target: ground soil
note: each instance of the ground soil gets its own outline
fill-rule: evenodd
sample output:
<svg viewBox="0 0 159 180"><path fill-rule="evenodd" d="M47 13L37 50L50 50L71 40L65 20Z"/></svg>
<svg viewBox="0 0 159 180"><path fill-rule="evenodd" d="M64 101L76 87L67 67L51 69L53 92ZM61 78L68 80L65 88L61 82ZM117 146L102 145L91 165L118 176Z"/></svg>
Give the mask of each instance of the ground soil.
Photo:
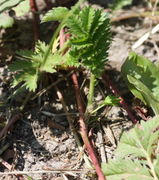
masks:
<svg viewBox="0 0 159 180"><path fill-rule="evenodd" d="M31 101L26 105L24 110L20 117L8 132L5 137L1 138L0 145L0 155L5 161L11 164L12 170L23 171L27 171L22 179L46 180L60 180L65 179L80 180L95 180L96 176L91 170L87 172L88 166L84 159L84 153L80 151L73 133L70 129L67 117L53 87L43 95ZM112 27L113 41L110 49L108 66L106 68L111 80L112 80L133 110L135 100L128 90L120 74L120 69L124 61L128 54L132 49L132 47L137 40L156 25L157 21L147 18L129 18L122 21L118 20L112 23ZM92 117L88 125L92 139L95 145L98 158L103 161L113 157L113 152L116 147L122 132L131 128L133 125L125 110L120 105L116 107L107 107L101 110L100 114L96 117ZM15 51L21 49L31 49L34 45L33 40L32 21L29 14L21 19L17 19L13 28L5 29L0 29L0 102L4 102L13 91L10 87L11 75L8 71L8 66L15 58ZM75 95L69 75L68 78L62 81L57 85L64 98L75 128L78 135L79 126L78 121L78 113L76 103ZM19 112L16 110L20 107L28 93L27 91L19 94L14 99L0 106L0 121L3 129L3 123ZM145 56L153 61L157 61L159 53L158 48L158 33L155 33L134 51ZM49 24L44 24L40 25L41 39L48 42L56 25L55 23ZM109 88L104 85L100 78L96 90L96 101L100 103L103 97L110 93ZM133 11L134 12L144 8L141 4L132 6L127 9L120 10L118 17L125 12ZM48 82L49 83L63 76L66 76L67 72L61 72L55 76L49 75ZM79 72L79 79L84 88L86 94L88 90L87 85L88 80L84 81L81 77ZM0 179L19 179L14 175L2 175ZM95 5L93 1L93 6L98 7L102 6L106 8L104 1L96 1ZM43 1L39 1L39 6L42 12L45 9ZM3 172L9 172L2 164L0 170ZM105 151L105 156L101 155L101 145ZM52 173L40 173L45 170L52 170ZM35 171L38 173L28 173L28 171ZM58 173L53 171L60 168ZM80 136L78 140L82 143ZM78 169L78 173L73 171Z"/></svg>

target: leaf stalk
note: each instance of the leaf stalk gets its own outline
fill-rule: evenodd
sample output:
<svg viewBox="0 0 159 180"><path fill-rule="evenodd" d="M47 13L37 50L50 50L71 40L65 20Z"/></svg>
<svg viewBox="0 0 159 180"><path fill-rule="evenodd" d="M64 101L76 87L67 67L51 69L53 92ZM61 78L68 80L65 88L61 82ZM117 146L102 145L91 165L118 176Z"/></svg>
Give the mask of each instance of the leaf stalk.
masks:
<svg viewBox="0 0 159 180"><path fill-rule="evenodd" d="M47 59L52 48L52 46L60 31L63 27L64 26L66 21L74 12L85 0L79 0L77 4L72 8L72 11L71 9L65 18L64 18L57 28L53 35L51 40L49 44L49 46L44 56L43 63L43 65L46 63Z"/></svg>

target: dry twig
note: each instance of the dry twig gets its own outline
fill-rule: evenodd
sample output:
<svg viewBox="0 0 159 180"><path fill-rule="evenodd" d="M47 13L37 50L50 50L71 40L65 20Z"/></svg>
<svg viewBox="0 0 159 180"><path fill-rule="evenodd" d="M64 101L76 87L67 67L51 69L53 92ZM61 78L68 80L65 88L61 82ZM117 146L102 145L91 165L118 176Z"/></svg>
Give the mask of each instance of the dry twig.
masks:
<svg viewBox="0 0 159 180"><path fill-rule="evenodd" d="M84 173L90 172L90 169L84 169L76 170L64 169L66 170L62 169L57 169L53 170L54 169L50 170L46 170L32 171L19 171L5 172L0 172L0 175L13 175L17 174L22 175L36 174L51 173L68 173L66 172L70 173L69 172L81 174L86 174Z"/></svg>

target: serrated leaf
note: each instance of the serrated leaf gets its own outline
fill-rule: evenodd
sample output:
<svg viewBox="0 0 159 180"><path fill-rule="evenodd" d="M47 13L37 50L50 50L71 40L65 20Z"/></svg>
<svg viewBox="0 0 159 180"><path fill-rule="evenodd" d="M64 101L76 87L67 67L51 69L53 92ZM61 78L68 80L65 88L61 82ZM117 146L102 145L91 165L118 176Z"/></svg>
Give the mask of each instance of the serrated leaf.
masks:
<svg viewBox="0 0 159 180"><path fill-rule="evenodd" d="M121 157L125 157L129 155L133 156L134 157L147 158L147 156L151 156L152 150L154 147L153 145L159 137L159 131L155 131L159 126L159 116L156 116L156 117L152 119L147 122L142 121L140 127L137 125L132 129L128 132L124 132L122 136L118 147L115 153Z"/></svg>
<svg viewBox="0 0 159 180"><path fill-rule="evenodd" d="M83 29L88 33L89 33L94 19L95 12L90 6L86 6L81 12L80 15Z"/></svg>
<svg viewBox="0 0 159 180"><path fill-rule="evenodd" d="M24 79L25 83L23 84L27 87L25 88L28 89L30 91L36 92L35 91L37 88L38 74L34 71L29 71L31 72L26 72L28 73L24 75Z"/></svg>
<svg viewBox="0 0 159 180"><path fill-rule="evenodd" d="M79 67L80 65L80 64L77 58L74 58L72 55L71 57L69 53L68 53L64 55L66 56L62 57L64 58L64 66L68 67L66 66L71 67Z"/></svg>
<svg viewBox="0 0 159 180"><path fill-rule="evenodd" d="M101 75L104 69L105 64L107 60L108 55L107 51L108 51L111 40L110 25L108 16L105 14L100 10L96 10L91 7L85 7L80 13L78 16L71 16L69 20L68 20L66 24L69 28L69 29L72 34L71 41L70 39L70 44L71 48L69 53L72 58L77 58L82 66L90 70L96 77Z"/></svg>
<svg viewBox="0 0 159 180"><path fill-rule="evenodd" d="M50 55L52 54L50 54L47 59L46 63L44 64L42 64L42 66L40 68L41 71L43 71L47 72L52 73L56 72L55 67L61 64L62 60L62 56L58 54Z"/></svg>
<svg viewBox="0 0 159 180"><path fill-rule="evenodd" d="M39 53L43 55L47 50L48 49L48 45L46 45L46 43L39 40L36 44L35 49L34 55L35 54L39 54Z"/></svg>
<svg viewBox="0 0 159 180"><path fill-rule="evenodd" d="M156 142L159 138L159 130L158 132L159 124L159 116L155 116L155 117L149 120L148 122L142 121L141 124L140 136L143 136L144 138L142 140L143 147L145 148L149 155L150 157L153 152L154 148L157 148L156 143Z"/></svg>
<svg viewBox="0 0 159 180"><path fill-rule="evenodd" d="M127 132L124 132L121 138L118 146L116 151L114 152L115 156L114 155L115 159L108 162L108 164L104 164L102 165L102 169L108 180L119 180L123 179L130 180L151 179L157 179L158 174L159 162L158 150L159 130L158 132L159 124L159 116L155 116L155 117L146 122L145 121L141 121L141 125L137 124L134 128Z"/></svg>
<svg viewBox="0 0 159 180"><path fill-rule="evenodd" d="M6 13L2 13L1 15L0 13L0 27L4 28L8 28L13 26L14 21L15 20Z"/></svg>
<svg viewBox="0 0 159 180"><path fill-rule="evenodd" d="M23 0L25 1L20 2L16 7L12 8L15 12L17 17L22 16L29 12L30 8L30 2L27 0Z"/></svg>
<svg viewBox="0 0 159 180"><path fill-rule="evenodd" d="M91 26L90 33L91 34L93 35L96 31L97 28L98 30L98 28L103 22L102 18L101 20L101 15L102 11L98 9L98 10L95 11L94 18Z"/></svg>
<svg viewBox="0 0 159 180"><path fill-rule="evenodd" d="M9 70L12 72L16 72L13 83L13 87L17 86L19 83L23 83L28 90L31 91L35 91L37 87L38 79L41 73L45 72L52 73L56 72L55 68L60 65L61 62L63 57L57 53L53 54L50 52L47 59L45 63L43 61L45 53L48 47L44 42L38 41L35 47L35 51L34 52L32 51L25 50L17 52L17 53L20 57L20 59L14 62L9 66Z"/></svg>
<svg viewBox="0 0 159 180"><path fill-rule="evenodd" d="M104 174L108 180L142 180L142 179L149 180L153 180L153 179L150 174L147 167L141 165L139 161L135 160L133 161L129 159L119 159L117 160L112 160L107 164L103 163L102 165L102 169L104 173Z"/></svg>
<svg viewBox="0 0 159 180"><path fill-rule="evenodd" d="M69 11L66 7L58 7L56 8L51 9L53 10L48 11L42 19L41 22L44 23L42 22L55 21L62 21L67 15Z"/></svg>
<svg viewBox="0 0 159 180"><path fill-rule="evenodd" d="M79 18L75 16L70 17L67 21L67 24L70 28L71 35L72 34L76 36L83 37L87 37L87 34L84 30L82 26L81 22Z"/></svg>

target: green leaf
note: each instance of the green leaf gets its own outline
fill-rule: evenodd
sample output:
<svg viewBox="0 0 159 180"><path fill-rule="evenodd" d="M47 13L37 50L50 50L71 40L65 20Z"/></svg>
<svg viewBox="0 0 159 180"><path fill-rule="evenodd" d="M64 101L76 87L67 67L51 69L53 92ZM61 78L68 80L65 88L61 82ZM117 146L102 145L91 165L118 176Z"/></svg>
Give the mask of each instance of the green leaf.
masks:
<svg viewBox="0 0 159 180"><path fill-rule="evenodd" d="M0 27L5 28L13 27L12 26L14 22L14 19L11 17L6 13L2 13L1 15L0 13Z"/></svg>
<svg viewBox="0 0 159 180"><path fill-rule="evenodd" d="M71 34L75 35L76 38L76 36L83 37L87 37L87 34L84 30L82 26L82 24L80 20L77 16L73 16L71 17L67 20L67 24L70 28L70 30Z"/></svg>
<svg viewBox="0 0 159 180"><path fill-rule="evenodd" d="M30 50L20 50L15 53L18 55L23 59L31 59L32 55L34 55L34 52Z"/></svg>
<svg viewBox="0 0 159 180"><path fill-rule="evenodd" d="M127 132L124 132L121 137L120 141L117 148L114 153L114 160L110 160L109 159L108 164L102 164L102 169L108 180L117 180L126 179L130 180L151 179L156 179L156 178L159 174L158 175L159 161L158 150L159 130L158 132L159 124L159 116L155 116L155 117L146 122L141 120L141 124L137 124L134 128Z"/></svg>
<svg viewBox="0 0 159 180"><path fill-rule="evenodd" d="M159 153L157 156L156 162L154 163L155 171L159 179Z"/></svg>
<svg viewBox="0 0 159 180"><path fill-rule="evenodd" d="M61 64L62 60L62 56L58 54L50 55L52 54L50 54L47 59L46 63L40 67L40 70L43 71L47 72L52 73L56 72L55 67Z"/></svg>
<svg viewBox="0 0 159 180"><path fill-rule="evenodd" d="M7 10L12 8L13 7L17 5L21 2L25 0L0 0L0 13L1 13Z"/></svg>
<svg viewBox="0 0 159 180"><path fill-rule="evenodd" d="M85 31L85 32L89 33L94 19L95 12L90 6L86 6L80 13L81 20L82 26Z"/></svg>
<svg viewBox="0 0 159 180"><path fill-rule="evenodd" d="M32 68L32 62L27 60L18 60L9 65L9 69L11 72L20 71L27 69Z"/></svg>
<svg viewBox="0 0 159 180"><path fill-rule="evenodd" d="M152 92L154 96L158 99L159 97L159 78L158 76L159 70L156 65L149 60L143 57L144 56L139 56L136 54L132 52L129 56L125 62L122 67L123 74L128 74L134 77L139 80L147 86Z"/></svg>
<svg viewBox="0 0 159 180"><path fill-rule="evenodd" d="M24 79L25 83L23 84L27 87L25 88L28 89L30 91L36 92L35 91L37 88L38 74L34 71L30 71L32 72L28 72L28 73L24 75Z"/></svg>
<svg viewBox="0 0 159 180"><path fill-rule="evenodd" d="M104 101L105 106L106 105L110 105L114 106L119 104L120 100L120 99L114 96L107 96Z"/></svg>
<svg viewBox="0 0 159 180"><path fill-rule="evenodd" d="M38 41L36 44L34 53L33 51L24 50L17 52L19 59L14 62L10 65L9 66L9 70L12 72L16 72L15 76L14 77L13 85L12 86L14 87L21 83L30 91L35 91L38 85L38 80L40 76L43 72L53 73L57 71L54 69L58 66L60 66L63 60L63 56L62 56L57 53L53 54L50 52L47 59L45 63L43 61L44 58L43 58L46 51L48 47L44 42Z"/></svg>
<svg viewBox="0 0 159 180"><path fill-rule="evenodd" d="M147 167L141 165L139 161L135 160L133 161L129 159L119 159L117 160L110 160L108 164L104 163L102 165L102 169L104 173L104 174L108 180L142 180L142 179L147 180L153 180L153 179L150 174Z"/></svg>
<svg viewBox="0 0 159 180"><path fill-rule="evenodd" d="M30 2L27 0L23 0L25 1L20 2L16 7L12 8L15 12L17 17L22 16L29 12L30 8Z"/></svg>
<svg viewBox="0 0 159 180"><path fill-rule="evenodd" d="M71 57L69 53L66 53L63 57L64 66L63 64L64 68L65 66L68 67L79 67L80 65L80 64L77 58L74 58L72 55Z"/></svg>
<svg viewBox="0 0 159 180"><path fill-rule="evenodd" d="M30 70L29 68L27 72L21 71L23 72L20 72L14 76L14 80L12 84L12 87L14 87L18 85L20 83L22 83L21 88L24 89L24 87L30 91L36 92L35 91L37 87L38 77L38 75L35 70Z"/></svg>
<svg viewBox="0 0 159 180"><path fill-rule="evenodd" d="M78 60L82 66L90 70L96 77L100 76L104 69L105 63L107 62L108 52L107 52L109 48L111 41L110 25L108 15L100 10L96 10L91 7L86 7L77 15L71 16L67 22L66 20L66 24L69 28L71 34L72 34L70 42L70 48L71 46L69 53L71 57L72 55L72 59L78 59Z"/></svg>
<svg viewBox="0 0 159 180"><path fill-rule="evenodd" d="M127 83L129 88L134 95L135 96L140 99L146 104L151 106L155 112L156 113L157 113L155 109L158 109L159 105L159 78L158 74L159 72L159 68L153 63L147 59L134 53L130 53L129 57L127 58L122 67L121 71L123 76ZM152 97L152 101L151 99Z"/></svg>
<svg viewBox="0 0 159 180"><path fill-rule="evenodd" d="M151 107L156 115L159 114L159 102L154 96L152 92L140 81L135 78L131 77L133 76L128 75L127 76L129 83L131 83L134 87L135 85L136 90L138 90L138 93L139 91L142 95L143 100ZM132 91L131 88L130 90Z"/></svg>
<svg viewBox="0 0 159 180"><path fill-rule="evenodd" d="M121 157L124 157L130 155L134 157L147 158L147 155L151 156L153 149L154 147L155 149L155 145L154 145L159 137L159 131L155 131L159 126L159 116L156 116L156 117L152 119L147 122L142 121L141 124L141 126L137 125L132 129L128 132L124 132L120 140L119 146L118 147L115 153Z"/></svg>
<svg viewBox="0 0 159 180"><path fill-rule="evenodd" d="M42 19L41 22L44 23L42 22L55 21L62 21L67 15L69 11L66 7L58 7L56 8L51 9L53 10L48 11Z"/></svg>
<svg viewBox="0 0 159 180"><path fill-rule="evenodd" d="M48 49L48 44L47 46L45 42L38 41L36 44L35 49L35 50L34 54L38 55L36 54L41 54L43 56L47 49Z"/></svg>

